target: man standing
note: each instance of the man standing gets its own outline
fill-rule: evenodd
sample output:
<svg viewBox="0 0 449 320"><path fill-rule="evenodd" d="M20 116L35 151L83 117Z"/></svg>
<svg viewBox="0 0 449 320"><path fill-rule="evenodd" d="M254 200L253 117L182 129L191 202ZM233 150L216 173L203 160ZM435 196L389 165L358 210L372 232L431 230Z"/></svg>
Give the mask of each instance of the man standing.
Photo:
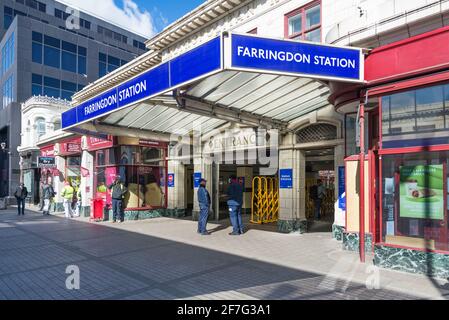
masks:
<svg viewBox="0 0 449 320"><path fill-rule="evenodd" d="M46 181L45 181L42 188L42 197L44 205L43 206L43 215L49 215L51 200L54 196L55 195L54 190L51 184L47 184L49 183Z"/></svg>
<svg viewBox="0 0 449 320"><path fill-rule="evenodd" d="M63 204L66 218L71 218L73 217L72 206L75 190L67 180L64 184L64 187L61 193L61 195L63 198Z"/></svg>
<svg viewBox="0 0 449 320"><path fill-rule="evenodd" d="M200 185L197 192L198 199L200 210L200 212L198 220L198 232L202 235L210 235L206 228L209 214L209 209L211 202L210 194L209 193L206 188L206 182L208 182L204 179L200 179Z"/></svg>
<svg viewBox="0 0 449 320"><path fill-rule="evenodd" d="M227 203L229 207L229 211L231 223L234 230L229 235L239 235L244 233L244 229L242 221L241 209L243 200L243 188L241 184L237 180L236 175L230 176L231 182L227 190L228 199Z"/></svg>
<svg viewBox="0 0 449 320"><path fill-rule="evenodd" d="M18 215L24 215L25 205L25 200L28 195L28 191L26 187L25 188L24 183L20 183L15 192L14 195L17 201Z"/></svg>
<svg viewBox="0 0 449 320"><path fill-rule="evenodd" d="M321 207L322 201L325 195L325 188L322 183L322 180L318 179L317 182L316 189L314 190L313 191L314 200L315 204L315 218L316 220L320 220L321 218Z"/></svg>
<svg viewBox="0 0 449 320"><path fill-rule="evenodd" d="M123 184L120 179L120 176L116 176L116 177L113 183L109 186L108 187L112 192L112 196L111 194L112 199L113 221L114 224L116 222L118 217L120 218L120 222L121 224L124 220L124 215L123 200L127 191L126 187Z"/></svg>

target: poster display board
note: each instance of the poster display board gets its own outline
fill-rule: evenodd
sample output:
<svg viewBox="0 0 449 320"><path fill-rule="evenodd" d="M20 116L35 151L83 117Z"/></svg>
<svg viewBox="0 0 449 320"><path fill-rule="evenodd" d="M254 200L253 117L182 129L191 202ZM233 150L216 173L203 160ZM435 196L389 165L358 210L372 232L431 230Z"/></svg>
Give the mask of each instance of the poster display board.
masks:
<svg viewBox="0 0 449 320"><path fill-rule="evenodd" d="M444 195L443 191L444 187L443 178L444 180L443 165L419 165L415 166L404 166L400 167L400 218L430 219L436 219L440 220L444 219Z"/></svg>

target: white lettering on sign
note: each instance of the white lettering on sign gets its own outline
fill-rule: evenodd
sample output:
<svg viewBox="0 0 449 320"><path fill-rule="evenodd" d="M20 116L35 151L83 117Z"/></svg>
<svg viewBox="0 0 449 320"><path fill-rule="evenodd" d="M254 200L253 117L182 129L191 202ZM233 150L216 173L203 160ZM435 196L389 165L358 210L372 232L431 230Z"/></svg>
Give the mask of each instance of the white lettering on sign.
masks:
<svg viewBox="0 0 449 320"><path fill-rule="evenodd" d="M269 60L292 62L308 64L312 64L331 67L347 68L354 69L356 68L356 61L353 59L342 58L321 56L313 56L313 57L309 54L294 52L279 51L266 49L251 48L243 46L237 46L237 52L238 56L240 56L258 59Z"/></svg>
<svg viewBox="0 0 449 320"><path fill-rule="evenodd" d="M144 80L137 83L130 87L123 89L119 92L119 100L120 102L127 99L132 98L132 97L141 93L147 90L147 84L146 80Z"/></svg>
<svg viewBox="0 0 449 320"><path fill-rule="evenodd" d="M112 105L117 103L117 97L114 93L114 95L109 96L100 100L89 105L84 108L84 115L88 115L97 111L108 107Z"/></svg>

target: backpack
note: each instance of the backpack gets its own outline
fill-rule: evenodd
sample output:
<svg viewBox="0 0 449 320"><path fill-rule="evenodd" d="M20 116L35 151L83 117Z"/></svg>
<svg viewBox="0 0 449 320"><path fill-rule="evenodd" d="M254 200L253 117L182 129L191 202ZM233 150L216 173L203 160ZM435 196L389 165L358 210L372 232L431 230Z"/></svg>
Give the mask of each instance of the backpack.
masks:
<svg viewBox="0 0 449 320"><path fill-rule="evenodd" d="M318 187L319 186L315 185L310 188L310 192L309 194L311 199L315 200L318 199Z"/></svg>

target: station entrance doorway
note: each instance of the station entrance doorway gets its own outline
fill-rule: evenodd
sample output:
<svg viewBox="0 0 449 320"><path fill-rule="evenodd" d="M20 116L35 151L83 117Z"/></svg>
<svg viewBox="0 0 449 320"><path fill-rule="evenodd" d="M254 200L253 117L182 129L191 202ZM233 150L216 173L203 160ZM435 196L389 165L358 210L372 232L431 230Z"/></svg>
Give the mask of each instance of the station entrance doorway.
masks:
<svg viewBox="0 0 449 320"><path fill-rule="evenodd" d="M311 232L328 232L332 231L332 225L334 221L335 189L335 171L334 148L327 148L325 149L313 149L305 150L306 161L305 170L305 201L306 217L308 221L308 230ZM318 194L321 200L316 200Z"/></svg>

